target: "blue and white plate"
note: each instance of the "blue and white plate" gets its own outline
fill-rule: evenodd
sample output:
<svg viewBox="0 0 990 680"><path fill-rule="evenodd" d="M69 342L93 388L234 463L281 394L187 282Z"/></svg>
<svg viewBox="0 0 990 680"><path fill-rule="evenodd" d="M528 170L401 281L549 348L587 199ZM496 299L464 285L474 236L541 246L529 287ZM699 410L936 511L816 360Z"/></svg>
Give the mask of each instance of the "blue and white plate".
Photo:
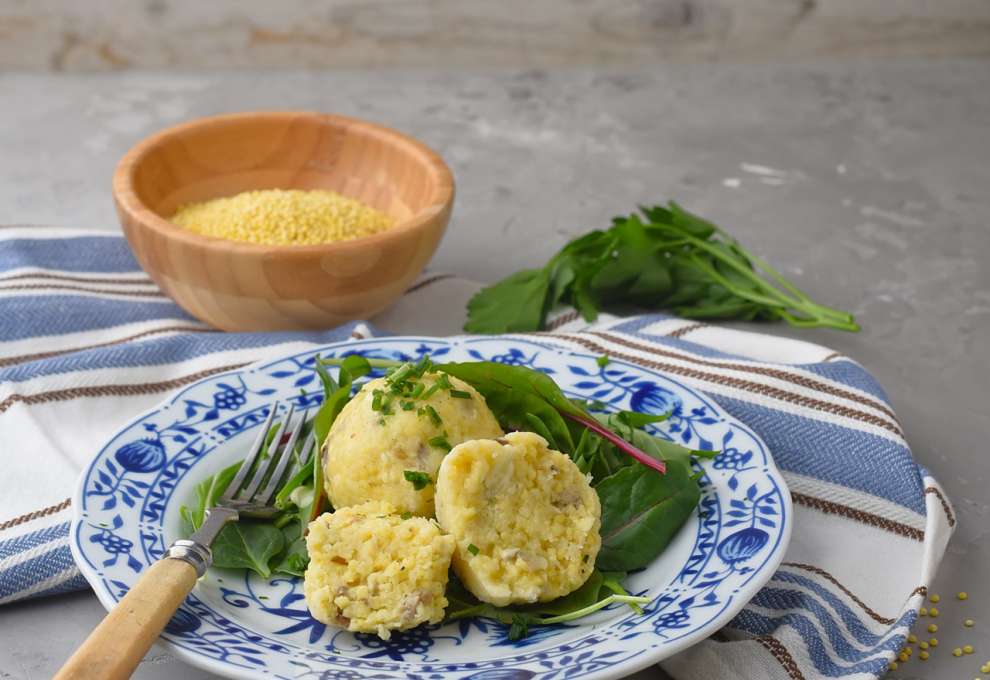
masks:
<svg viewBox="0 0 990 680"><path fill-rule="evenodd" d="M773 574L787 547L792 521L791 498L764 442L709 399L669 377L618 360L599 367L595 356L571 353L544 342L499 338L442 339L400 337L341 343L213 377L191 385L129 425L108 442L83 473L73 503L76 513L71 531L73 556L104 605L110 609L180 534L179 505L192 502L194 484L244 456L273 399L304 408L318 405L323 394L312 368L315 354L338 356L354 353L383 358L415 359L427 353L440 360L488 360L528 366L548 373L569 395L603 401L611 408L673 414L656 428L659 434L695 449L721 449L720 456L703 464L701 505L665 551L648 568L627 578L627 590L653 598L642 615L619 605L572 624L533 628L525 640L509 641L506 627L490 620L474 619L394 633L390 641L326 626L309 617L299 579L275 578L269 581L237 571L212 569L199 583L162 634L166 645L180 658L217 674L239 678L615 678L652 664L708 636L728 622Z"/></svg>

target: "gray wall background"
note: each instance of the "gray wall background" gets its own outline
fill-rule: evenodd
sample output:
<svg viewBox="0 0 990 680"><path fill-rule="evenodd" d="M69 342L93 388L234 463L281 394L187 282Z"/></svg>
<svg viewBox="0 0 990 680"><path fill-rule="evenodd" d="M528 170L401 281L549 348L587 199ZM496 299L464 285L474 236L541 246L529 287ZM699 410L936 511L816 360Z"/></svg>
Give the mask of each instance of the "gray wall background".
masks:
<svg viewBox="0 0 990 680"><path fill-rule="evenodd" d="M0 0L0 68L74 72L148 68L388 68L392 67L497 68L572 66L633 66L666 61L753 61L825 57L956 56L990 55L990 0L490 0L482 2L455 0L157 0Z"/></svg>

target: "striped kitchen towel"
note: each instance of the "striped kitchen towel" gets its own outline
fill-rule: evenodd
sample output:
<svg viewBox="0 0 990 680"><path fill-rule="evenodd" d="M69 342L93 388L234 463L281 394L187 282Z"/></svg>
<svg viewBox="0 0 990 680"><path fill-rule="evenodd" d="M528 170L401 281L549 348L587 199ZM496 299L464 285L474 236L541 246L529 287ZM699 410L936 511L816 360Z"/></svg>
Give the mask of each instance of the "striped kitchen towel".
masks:
<svg viewBox="0 0 990 680"><path fill-rule="evenodd" d="M785 562L769 583L720 634L664 662L665 669L677 679L876 678L904 643L954 526L953 510L936 481L913 461L898 420L879 384L857 362L816 345L690 322L663 315L604 319L588 329L571 311L554 315L554 342L631 361L669 374L709 395L764 438L789 483L795 506L795 529ZM70 494L79 471L110 434L177 388L220 371L329 342L372 334L370 326L358 323L323 332L215 333L173 305L139 269L120 236L40 227L0 227L0 460L0 603L83 588L86 584L72 563L67 541ZM373 322L388 332L445 335L458 332L465 303L478 284L442 275L429 275L410 288L402 300Z"/></svg>

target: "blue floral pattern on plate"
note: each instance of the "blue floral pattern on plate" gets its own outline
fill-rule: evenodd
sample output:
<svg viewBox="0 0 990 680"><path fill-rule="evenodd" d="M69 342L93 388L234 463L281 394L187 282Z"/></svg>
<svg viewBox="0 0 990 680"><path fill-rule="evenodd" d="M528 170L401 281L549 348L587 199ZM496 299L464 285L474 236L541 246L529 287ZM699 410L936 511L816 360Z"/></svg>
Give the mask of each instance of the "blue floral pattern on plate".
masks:
<svg viewBox="0 0 990 680"><path fill-rule="evenodd" d="M427 354L443 360L488 360L527 366L551 375L569 395L595 402L604 410L627 409L670 414L670 419L650 427L658 435L696 449L720 449L723 453L700 466L702 497L698 510L667 549L650 567L628 578L628 589L654 598L641 614L615 606L574 624L533 628L525 640L508 641L506 626L483 618L395 633L390 641L329 627L309 617L299 579L277 577L269 581L241 572L211 569L168 624L162 638L185 660L231 678L408 678L541 679L617 677L664 658L709 635L727 622L772 574L783 555L791 527L791 498L763 442L709 399L673 379L635 365L612 360L603 367L591 356L556 347L550 341L494 338L385 338L341 343L209 378L186 388L158 408L140 417L110 440L84 471L73 504L72 550L78 564L106 607L112 606L180 533L178 506L191 500L196 482L241 457L275 400L304 409L318 406L323 396L312 367L317 354L340 357L355 353L370 357L412 360Z"/></svg>

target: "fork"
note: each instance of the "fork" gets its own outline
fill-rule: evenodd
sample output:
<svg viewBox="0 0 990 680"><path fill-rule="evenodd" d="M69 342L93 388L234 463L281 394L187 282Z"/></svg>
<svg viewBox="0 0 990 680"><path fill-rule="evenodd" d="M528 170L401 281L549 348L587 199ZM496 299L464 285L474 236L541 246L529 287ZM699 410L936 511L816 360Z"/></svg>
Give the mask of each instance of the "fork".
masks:
<svg viewBox="0 0 990 680"><path fill-rule="evenodd" d="M203 524L188 538L174 541L162 559L151 565L56 674L54 680L114 680L129 678L183 601L213 561L210 546L225 525L243 518L269 519L279 511L272 502L281 480L291 465L294 448L306 421L307 412L303 412L293 427L284 446L279 446L291 423L294 411L291 405L271 441L268 458L262 456L279 404L275 401L248 455L214 507L207 509ZM315 442L315 435L311 432L305 442L299 459L304 461Z"/></svg>

